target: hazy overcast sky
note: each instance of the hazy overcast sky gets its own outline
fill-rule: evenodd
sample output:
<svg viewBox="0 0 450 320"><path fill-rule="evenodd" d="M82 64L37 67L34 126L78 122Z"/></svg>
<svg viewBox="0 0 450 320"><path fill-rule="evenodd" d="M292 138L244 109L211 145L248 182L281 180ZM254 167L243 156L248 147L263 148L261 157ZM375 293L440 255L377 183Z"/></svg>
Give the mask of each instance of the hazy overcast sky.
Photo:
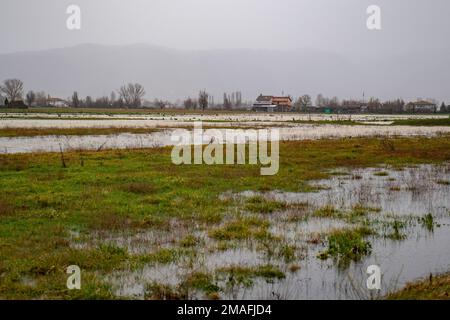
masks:
<svg viewBox="0 0 450 320"><path fill-rule="evenodd" d="M374 54L414 50L450 50L450 0L251 0L37 0L0 0L0 53L71 46L82 43L121 44L144 43L182 49L246 48L293 49L308 48L340 52L370 52ZM71 4L80 5L82 12L82 28L79 32L66 30L66 7ZM379 5L382 10L382 31L369 31L366 27L366 8L371 4Z"/></svg>

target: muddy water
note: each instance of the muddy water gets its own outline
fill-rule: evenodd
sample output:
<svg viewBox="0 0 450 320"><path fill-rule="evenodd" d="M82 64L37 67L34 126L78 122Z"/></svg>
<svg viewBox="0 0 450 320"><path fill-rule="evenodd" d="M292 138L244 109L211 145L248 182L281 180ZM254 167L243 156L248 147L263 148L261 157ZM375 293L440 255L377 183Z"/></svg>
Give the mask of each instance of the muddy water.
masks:
<svg viewBox="0 0 450 320"><path fill-rule="evenodd" d="M358 262L352 262L346 267L339 266L331 259L323 261L317 258L317 254L326 248L326 240L313 243L306 241L314 234L328 232L332 230L353 227L346 222L332 218L314 218L304 219L294 222L284 219L285 212L275 213L270 217L272 234L283 236L288 243L294 243L302 252L294 263L300 268L295 271L290 271L289 264L268 255L264 252L256 249L257 245L246 242L235 248L223 251L213 252L206 247L199 248L197 257L167 265L149 266L137 271L129 272L119 272L109 276L107 280L112 283L117 295L136 298L144 298L146 284L154 282L176 286L185 275L193 271L207 271L212 272L219 267L232 266L255 266L271 263L280 267L286 274L286 279L269 281L259 278L255 279L253 285L249 287L240 286L228 287L223 279L217 282L223 289L219 296L225 299L365 299L381 297L404 286L408 282L433 274L450 271L450 186L442 181L450 181L450 165L436 166L424 165L399 171L388 169L360 169L325 180L317 181L323 187L329 187L314 193L295 193L273 192L258 194L268 198L293 203L309 203L313 209L328 204L345 209L357 204L381 208L380 212L371 213L368 218L380 221L392 221L393 217L409 221L401 231L406 237L402 240L392 240L381 235L368 237L372 247L372 253ZM382 287L380 291L371 291L366 288L367 266L377 264L382 271ZM418 218L430 213L433 217L435 223L430 230L420 223ZM251 191L238 194L228 193L222 197L244 198L257 194ZM193 292L189 298L204 298L201 292ZM204 234L206 243L212 243ZM396 192L390 191L394 183Z"/></svg>
<svg viewBox="0 0 450 320"><path fill-rule="evenodd" d="M172 145L171 137L174 129L166 129L161 131L148 134L131 134L127 133L111 135L95 136L48 136L26 137L0 138L0 153L55 152L71 150L127 149L130 148L148 148ZM279 130L281 140L296 140L351 137L384 136L433 136L450 133L450 127L380 126L359 126L327 125L300 125L293 127L284 127L272 128ZM220 143L226 142L224 129L219 129L215 132L209 130L203 137L203 143L209 143L212 139Z"/></svg>

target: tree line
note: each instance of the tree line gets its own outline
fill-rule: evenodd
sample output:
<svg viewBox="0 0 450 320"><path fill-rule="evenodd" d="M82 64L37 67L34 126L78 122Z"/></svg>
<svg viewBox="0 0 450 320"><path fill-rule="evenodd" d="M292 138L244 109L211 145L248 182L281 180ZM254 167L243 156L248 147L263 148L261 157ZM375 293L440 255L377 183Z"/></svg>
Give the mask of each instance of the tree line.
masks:
<svg viewBox="0 0 450 320"><path fill-rule="evenodd" d="M411 112L411 110L405 110L405 101L401 99L390 100L382 102L376 98L370 98L367 102L363 100L346 99L341 101L336 97L329 98L318 93L313 106L313 101L310 95L306 94L298 96L293 105L292 111L303 112L309 112L320 111L320 109L329 109L333 112L357 112L380 113L398 113ZM112 91L110 95L96 98L89 96L81 98L76 90L67 100L63 100L68 106L76 108L137 108L142 107L144 97L146 93L145 89L140 83L129 83L121 86L118 90ZM36 91L30 90L25 95L24 88L24 83L18 79L6 79L0 86L0 103L6 104L21 101L28 106L47 106L50 104L48 95L43 91ZM214 104L214 97L205 90L201 90L196 98L187 97L181 104L186 109L198 110L215 109L221 109L225 110L240 109L244 108L241 91L226 93L223 94L223 104ZM170 104L170 102L156 99L153 103L153 107L163 109ZM450 113L450 106L443 103L433 112ZM431 101L437 105L436 101Z"/></svg>
<svg viewBox="0 0 450 320"><path fill-rule="evenodd" d="M293 107L294 111L303 112L319 111L322 109L329 109L333 112L341 113L352 111L356 112L379 113L381 114L415 112L404 107L407 105L403 99L398 99L383 101L377 98L372 97L368 101L352 99L345 99L341 101L336 97L329 98L319 94L317 95L314 105L310 95L306 94L298 97L294 103ZM450 105L447 106L443 101L438 109L438 102L433 99L429 102L436 105L434 112L446 113L450 113Z"/></svg>
<svg viewBox="0 0 450 320"><path fill-rule="evenodd" d="M90 96L86 96L84 99L80 98L77 91L74 92L71 97L66 100L62 100L69 106L76 108L81 107L141 107L143 98L145 94L145 89L140 83L130 83L120 87L117 91L112 91L110 96L105 96L94 99ZM50 96L43 91L36 92L32 90L28 91L25 95L24 90L24 83L18 79L6 79L0 87L0 97L4 97L5 104L17 102L25 102L27 106L31 107L33 105L42 106L46 106L50 104L49 100Z"/></svg>

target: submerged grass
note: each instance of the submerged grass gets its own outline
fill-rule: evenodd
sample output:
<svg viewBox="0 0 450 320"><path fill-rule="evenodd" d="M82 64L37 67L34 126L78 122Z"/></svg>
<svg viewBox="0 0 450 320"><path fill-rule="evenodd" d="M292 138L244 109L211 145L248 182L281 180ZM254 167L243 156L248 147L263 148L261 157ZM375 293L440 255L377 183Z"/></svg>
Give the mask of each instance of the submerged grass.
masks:
<svg viewBox="0 0 450 320"><path fill-rule="evenodd" d="M430 232L433 232L435 227L436 227L440 226L434 220L434 218L432 214L430 212L423 217L419 218L419 222L424 228Z"/></svg>

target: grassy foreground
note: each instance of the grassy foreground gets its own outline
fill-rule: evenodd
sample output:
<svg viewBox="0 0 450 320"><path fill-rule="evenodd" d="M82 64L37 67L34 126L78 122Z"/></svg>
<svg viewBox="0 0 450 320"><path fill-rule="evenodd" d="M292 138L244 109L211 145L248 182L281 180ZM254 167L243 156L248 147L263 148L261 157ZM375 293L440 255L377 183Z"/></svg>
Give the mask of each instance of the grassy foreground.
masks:
<svg viewBox="0 0 450 320"><path fill-rule="evenodd" d="M382 164L397 166L420 163L438 163L450 160L450 140L448 135L432 139L422 138L369 138L284 142L280 144L280 170L277 175L262 177L258 166L246 165L208 165L176 166L171 163L170 148L139 150L116 150L93 152L72 152L62 155L53 153L14 155L0 155L0 298L114 298L109 285L104 281L104 277L114 271L136 269L145 264L166 263L177 260L180 256L195 255L197 239L189 236L174 240L169 249L156 246L148 252L131 252L116 246L101 244L84 248L74 245L71 234L87 235L128 230L133 233L151 230L176 234L200 228L206 229L211 240L224 241L240 237L251 237L273 241L267 231L267 221L233 215L231 208L234 204L228 199L218 197L225 191L270 190L311 191L307 181L329 177L332 169L346 167L367 167ZM82 289L70 291L66 287L66 267L73 264L79 265L83 272ZM202 286L212 290L207 275L196 274L184 281L187 286ZM269 265L245 272L257 276L278 277L280 273ZM261 204L251 201L247 204L249 211ZM272 204L263 204L267 211L272 210Z"/></svg>
<svg viewBox="0 0 450 320"><path fill-rule="evenodd" d="M405 288L398 292L391 295L387 298L395 300L408 300L412 299L421 300L450 300L450 274L446 274L434 277L431 276L427 279L414 283L408 284Z"/></svg>

